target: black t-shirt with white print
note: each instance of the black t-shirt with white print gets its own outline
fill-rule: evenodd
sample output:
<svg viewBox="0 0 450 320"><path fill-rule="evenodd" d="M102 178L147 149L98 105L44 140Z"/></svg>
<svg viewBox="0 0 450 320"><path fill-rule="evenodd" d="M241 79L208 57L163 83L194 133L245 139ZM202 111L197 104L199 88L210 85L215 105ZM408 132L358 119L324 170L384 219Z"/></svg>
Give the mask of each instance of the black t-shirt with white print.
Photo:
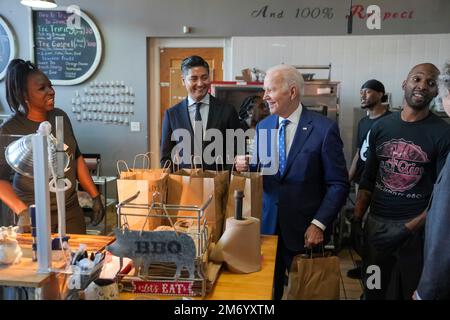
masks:
<svg viewBox="0 0 450 320"><path fill-rule="evenodd" d="M359 150L354 179L355 183L359 183L361 178L362 173L364 169L365 163L367 158L367 154L369 146L369 136L372 126L385 116L392 113L388 111L376 118L371 119L368 115L359 121L358 125L357 146Z"/></svg>
<svg viewBox="0 0 450 320"><path fill-rule="evenodd" d="M384 117L372 127L370 135L370 144L365 169L361 178L360 185L361 189L372 191L371 214L395 220L402 220L416 217L426 208L438 173L445 163L446 156L450 148L450 125L432 113L422 120L414 122L406 122L401 119L400 112L396 112Z"/></svg>

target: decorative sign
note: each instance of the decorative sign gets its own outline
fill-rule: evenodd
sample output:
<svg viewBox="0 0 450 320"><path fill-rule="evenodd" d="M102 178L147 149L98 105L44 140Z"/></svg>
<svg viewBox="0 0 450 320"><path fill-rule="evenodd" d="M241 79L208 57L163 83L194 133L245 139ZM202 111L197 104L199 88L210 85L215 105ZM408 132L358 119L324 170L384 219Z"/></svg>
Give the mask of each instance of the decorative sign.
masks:
<svg viewBox="0 0 450 320"><path fill-rule="evenodd" d="M135 293L145 294L164 295L171 295L192 296L196 295L193 289L194 281L152 281L132 281L132 285L133 287L132 292Z"/></svg>
<svg viewBox="0 0 450 320"><path fill-rule="evenodd" d="M188 270L190 279L195 276L195 268L196 250L194 241L188 234L171 231L135 231L126 228L122 231L116 228L115 233L116 241L107 247L107 250L117 257L126 257L132 259L135 267L141 269L140 275L146 276L148 272L149 266L153 263L175 263L176 267L175 279L179 277L183 268Z"/></svg>
<svg viewBox="0 0 450 320"><path fill-rule="evenodd" d="M98 66L102 55L102 42L100 34L96 26L92 20L76 6L71 6L66 9L32 10L34 53L34 60L39 68L52 80L53 84L60 85L72 85L80 83L89 78L94 72Z"/></svg>
<svg viewBox="0 0 450 320"><path fill-rule="evenodd" d="M5 20L0 16L0 81L5 76L8 64L15 56L15 41L12 32L9 27Z"/></svg>

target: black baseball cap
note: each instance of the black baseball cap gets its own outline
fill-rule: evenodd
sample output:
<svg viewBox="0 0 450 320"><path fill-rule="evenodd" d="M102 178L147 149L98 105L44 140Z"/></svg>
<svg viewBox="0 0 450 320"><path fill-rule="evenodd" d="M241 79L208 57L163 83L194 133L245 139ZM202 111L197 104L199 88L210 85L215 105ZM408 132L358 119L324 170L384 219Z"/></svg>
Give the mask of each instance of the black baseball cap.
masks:
<svg viewBox="0 0 450 320"><path fill-rule="evenodd" d="M379 81L375 79L372 79L367 81L362 85L361 89L371 89L375 91L385 93L385 88L383 84Z"/></svg>

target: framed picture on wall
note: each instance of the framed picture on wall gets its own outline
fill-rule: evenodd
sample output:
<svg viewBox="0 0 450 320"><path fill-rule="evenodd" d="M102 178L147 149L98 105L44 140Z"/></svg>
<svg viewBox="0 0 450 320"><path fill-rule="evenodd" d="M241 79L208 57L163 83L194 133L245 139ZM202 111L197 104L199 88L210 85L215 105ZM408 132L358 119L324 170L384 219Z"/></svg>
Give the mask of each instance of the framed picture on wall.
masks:
<svg viewBox="0 0 450 320"><path fill-rule="evenodd" d="M0 80L4 78L8 65L11 60L15 58L16 52L16 45L14 36L12 31L8 24L2 16L0 16Z"/></svg>
<svg viewBox="0 0 450 320"><path fill-rule="evenodd" d="M60 7L53 9L30 9L30 16L32 28L31 43L32 52L31 55L33 60L37 65L49 78L54 85L73 85L81 83L88 79L95 71L99 65L102 55L102 40L101 35L94 21L77 6L70 6L68 7Z"/></svg>

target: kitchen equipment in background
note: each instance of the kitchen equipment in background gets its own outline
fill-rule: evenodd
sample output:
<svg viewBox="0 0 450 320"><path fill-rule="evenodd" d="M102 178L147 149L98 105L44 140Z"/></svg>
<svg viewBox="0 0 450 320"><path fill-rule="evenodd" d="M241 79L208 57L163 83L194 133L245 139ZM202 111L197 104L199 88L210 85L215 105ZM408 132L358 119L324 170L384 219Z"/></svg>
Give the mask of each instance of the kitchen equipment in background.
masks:
<svg viewBox="0 0 450 320"><path fill-rule="evenodd" d="M307 106L311 110L321 113L334 121L338 121L339 114L340 92L340 82L336 81L322 80L313 80L311 81L305 81L304 93L301 99L303 105Z"/></svg>
<svg viewBox="0 0 450 320"><path fill-rule="evenodd" d="M309 81L313 80L313 78L315 74L316 73L302 73L303 78L305 81Z"/></svg>
<svg viewBox="0 0 450 320"><path fill-rule="evenodd" d="M338 120L340 97L340 82L327 80L313 80L309 81L305 81L304 96L303 94L301 102L311 110L316 111L337 122ZM211 94L217 98L233 106L239 114L239 108L244 100L248 97L257 95L263 97L264 93L263 84L254 82L248 83L242 83L234 81L223 81L219 82L213 82L211 86Z"/></svg>
<svg viewBox="0 0 450 320"><path fill-rule="evenodd" d="M93 153L89 154L83 154L83 157L88 168L89 172L91 176L95 176L98 178L100 175L101 159L101 155L98 153Z"/></svg>
<svg viewBox="0 0 450 320"><path fill-rule="evenodd" d="M331 63L327 65L294 65L295 68L301 72L305 81L305 89L301 100L303 105L307 106L311 110L316 111L324 115L333 120L338 122L340 97L340 82L336 81L331 81ZM303 70L311 71L315 71L315 73L303 73Z"/></svg>
<svg viewBox="0 0 450 320"><path fill-rule="evenodd" d="M316 77L315 81L316 80L326 80L330 81L331 79L331 63L327 65L294 65L295 68L301 72L305 81L312 81L314 76L317 74L320 74L320 77L325 75L325 72L328 72L328 75L326 77L318 78ZM303 70L310 70L317 71L314 73L308 73L301 71ZM323 72L321 70L328 70Z"/></svg>
<svg viewBox="0 0 450 320"><path fill-rule="evenodd" d="M212 82L211 87L211 94L215 97L221 100L234 107L239 114L240 107L246 98L253 96L259 96L262 98L264 94L263 83L255 82L249 82L245 83L234 81L222 81L218 82Z"/></svg>

